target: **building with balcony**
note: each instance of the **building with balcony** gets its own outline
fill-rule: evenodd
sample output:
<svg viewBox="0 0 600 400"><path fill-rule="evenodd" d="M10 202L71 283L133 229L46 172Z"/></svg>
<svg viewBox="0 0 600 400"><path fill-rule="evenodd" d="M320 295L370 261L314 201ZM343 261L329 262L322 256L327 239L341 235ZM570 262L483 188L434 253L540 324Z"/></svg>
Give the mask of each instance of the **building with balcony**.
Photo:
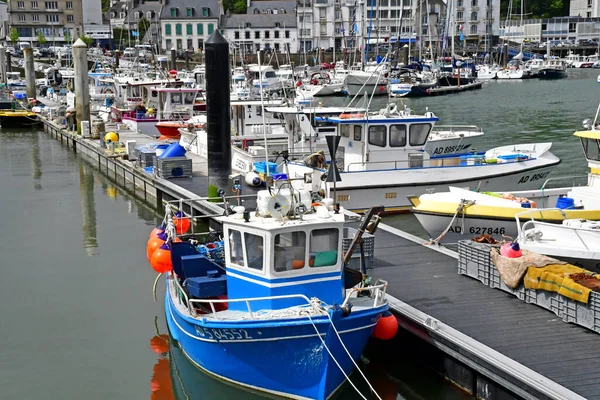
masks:
<svg viewBox="0 0 600 400"><path fill-rule="evenodd" d="M109 9L107 17L110 21L111 28L119 28L129 30L138 31L140 20L145 19L150 23L144 38L139 38L140 42L145 43L159 43L160 21L160 15L163 4L159 1L153 1L137 0L119 1L113 0ZM120 38L114 38L116 41Z"/></svg>
<svg viewBox="0 0 600 400"><path fill-rule="evenodd" d="M600 17L596 18L570 17L555 17L557 18L524 20L522 24L517 20L504 21L500 29L500 38L519 43L524 39L531 42L568 41L575 43L584 40L597 40L600 35Z"/></svg>
<svg viewBox="0 0 600 400"><path fill-rule="evenodd" d="M570 11L569 15L574 16L586 18L595 18L600 17L600 0L570 0Z"/></svg>
<svg viewBox="0 0 600 400"><path fill-rule="evenodd" d="M298 0L297 5L297 16L298 38L301 52L308 52L318 49L342 51L344 49L358 49L361 42L359 38L366 30L362 16L364 1L354 0Z"/></svg>
<svg viewBox="0 0 600 400"><path fill-rule="evenodd" d="M296 53L299 45L295 10L296 0L280 1L262 0L249 2L246 14L232 15L228 14L221 16L220 28L224 36L229 42L231 47L239 49L240 54L255 54L262 49L269 50L279 53Z"/></svg>
<svg viewBox="0 0 600 400"><path fill-rule="evenodd" d="M456 0L456 10L455 15L456 29L455 27L456 37L460 37L460 28L462 25L462 33L465 39L465 43L474 45L484 43L489 46L499 36L500 16L500 0Z"/></svg>
<svg viewBox="0 0 600 400"><path fill-rule="evenodd" d="M172 47L181 50L203 51L205 42L215 29L218 29L219 19L222 12L218 0L206 0L197 3L184 0L162 0L162 11L160 15L161 31L160 37L162 50L169 51Z"/></svg>
<svg viewBox="0 0 600 400"><path fill-rule="evenodd" d="M54 0L50 1L38 0L8 0L9 30L16 27L20 41L37 42L39 34L42 33L48 42L71 42L80 36L83 32L83 8L90 2L96 2L100 3L100 0Z"/></svg>

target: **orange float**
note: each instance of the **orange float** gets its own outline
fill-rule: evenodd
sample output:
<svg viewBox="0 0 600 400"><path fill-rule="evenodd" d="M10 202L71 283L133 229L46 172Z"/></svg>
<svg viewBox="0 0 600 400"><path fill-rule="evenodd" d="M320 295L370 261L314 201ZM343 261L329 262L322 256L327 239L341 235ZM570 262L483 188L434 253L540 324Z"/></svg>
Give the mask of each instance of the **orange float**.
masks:
<svg viewBox="0 0 600 400"><path fill-rule="evenodd" d="M191 225L190 219L185 216L183 212L179 211L177 211L173 217L173 222L175 225L177 234L182 234L186 233L189 229Z"/></svg>
<svg viewBox="0 0 600 400"><path fill-rule="evenodd" d="M150 262L151 265L154 270L159 273L164 273L168 272L172 270L172 266L171 253L169 244L165 242L165 243L155 250L151 257Z"/></svg>
<svg viewBox="0 0 600 400"><path fill-rule="evenodd" d="M384 313L378 322L372 334L372 336L378 339L384 340L388 340L393 338L396 334L398 330L398 323L395 316L388 311Z"/></svg>
<svg viewBox="0 0 600 400"><path fill-rule="evenodd" d="M148 261L151 261L151 258L154 252L160 247L164 244L167 238L166 234L164 232L157 234L159 235L151 236L147 243L147 257Z"/></svg>
<svg viewBox="0 0 600 400"><path fill-rule="evenodd" d="M162 232L164 232L164 228L161 224L161 226L155 227L151 232L149 236L149 240L150 239L155 236Z"/></svg>

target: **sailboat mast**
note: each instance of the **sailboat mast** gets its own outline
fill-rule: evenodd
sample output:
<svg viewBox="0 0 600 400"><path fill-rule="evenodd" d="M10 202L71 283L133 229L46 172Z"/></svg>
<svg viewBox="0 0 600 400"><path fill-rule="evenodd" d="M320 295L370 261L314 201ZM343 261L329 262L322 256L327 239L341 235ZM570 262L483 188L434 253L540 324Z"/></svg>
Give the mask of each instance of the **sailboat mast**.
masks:
<svg viewBox="0 0 600 400"><path fill-rule="evenodd" d="M422 59L422 24L423 20L422 15L423 0L421 0L419 6L419 27L418 38L419 38L418 42L419 46L418 53L419 61L423 60ZM409 41L410 43L410 38Z"/></svg>

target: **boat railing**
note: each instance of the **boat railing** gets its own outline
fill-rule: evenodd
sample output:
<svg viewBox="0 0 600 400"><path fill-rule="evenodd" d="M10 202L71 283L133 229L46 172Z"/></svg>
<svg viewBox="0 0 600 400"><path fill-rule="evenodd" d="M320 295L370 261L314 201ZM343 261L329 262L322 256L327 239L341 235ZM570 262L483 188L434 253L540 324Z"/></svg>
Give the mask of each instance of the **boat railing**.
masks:
<svg viewBox="0 0 600 400"><path fill-rule="evenodd" d="M560 213L564 221L568 218L564 210L559 208L547 208L545 209L531 209L527 211L521 212L516 214L515 217L517 224L517 231L518 233L517 238L521 240L526 240L522 234L530 228L535 228L535 224L541 221L536 221L533 215L534 212L539 212L540 217L543 218L543 212L556 211ZM586 250L590 250L584 239L580 235L578 229L575 227L560 225L561 228L568 229L572 231L575 235L581 244ZM521 225L520 221L520 217L524 215L529 215L531 219ZM549 223L546 224L550 225Z"/></svg>
<svg viewBox="0 0 600 400"><path fill-rule="evenodd" d="M312 300L302 294L296 294L233 299L190 299L181 285L177 276L173 272L168 276L175 284L180 303L186 306L191 316L195 318L203 314L198 314L193 304L203 305L208 304L210 308L213 318L220 320L215 304L236 303L245 303L250 320L254 320L258 319L252 309L251 302L267 301L297 299L302 300L306 303L297 305L300 307L310 307L318 314L323 314L327 312L322 306L320 302ZM380 279L373 286L359 287L350 289L342 305L342 307L347 305L351 298L356 297L359 293L369 291L371 299L373 297L373 307L377 307L385 303L385 298L388 282ZM181 297L185 298L185 302L181 302ZM302 316L301 314L295 313L294 316Z"/></svg>
<svg viewBox="0 0 600 400"><path fill-rule="evenodd" d="M439 157L427 159L416 157L412 159L402 160L375 161L357 162L352 162L347 165L346 172L361 172L371 170L391 170L415 168L431 168L452 166L456 166L460 165L461 161L457 154L450 157ZM480 165L485 164L482 160L479 164L473 164L476 165ZM422 154L416 150L414 154Z"/></svg>
<svg viewBox="0 0 600 400"><path fill-rule="evenodd" d="M541 202L542 208L544 208L546 199L545 200L544 191L549 188L545 187L551 182L564 181L568 180L572 180L572 187L576 186L575 183L576 179L586 178L587 180L588 176L589 175L576 175L572 176L565 176L549 178L546 180L544 182L540 189L541 191L542 199L541 197Z"/></svg>
<svg viewBox="0 0 600 400"><path fill-rule="evenodd" d="M484 133L480 127L473 125L435 125L432 130L431 134L446 132L469 132Z"/></svg>

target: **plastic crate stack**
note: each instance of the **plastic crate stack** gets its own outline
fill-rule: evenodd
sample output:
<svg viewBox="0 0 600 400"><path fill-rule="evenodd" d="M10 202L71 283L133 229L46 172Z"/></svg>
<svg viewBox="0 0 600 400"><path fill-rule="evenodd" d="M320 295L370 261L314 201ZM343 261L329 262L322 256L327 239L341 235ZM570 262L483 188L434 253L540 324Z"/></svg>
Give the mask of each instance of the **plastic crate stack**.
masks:
<svg viewBox="0 0 600 400"><path fill-rule="evenodd" d="M192 160L185 157L178 157L164 158L154 157L154 172L157 176L165 179L180 178L192 178Z"/></svg>
<svg viewBox="0 0 600 400"><path fill-rule="evenodd" d="M459 241L458 250L459 255L458 274L466 275L478 280L490 287L499 289L512 294L521 300L531 304L535 304L552 312L564 321L576 324L600 333L600 293L591 291L587 305L565 297L556 292L532 289L526 289L522 283L517 289L510 288L503 282L491 258L490 253L491 246L466 240Z"/></svg>
<svg viewBox="0 0 600 400"><path fill-rule="evenodd" d="M374 265L375 253L375 236L366 232L363 235L363 244L366 269L372 269ZM344 236L342 246L343 253L345 254L350 247L353 239L358 231L356 229L349 227L344 227ZM348 267L353 269L360 270L360 246L356 246L352 254Z"/></svg>
<svg viewBox="0 0 600 400"><path fill-rule="evenodd" d="M143 168L149 167L153 166L153 160L156 155L156 149L151 149L143 147L137 147L135 157L137 165Z"/></svg>

